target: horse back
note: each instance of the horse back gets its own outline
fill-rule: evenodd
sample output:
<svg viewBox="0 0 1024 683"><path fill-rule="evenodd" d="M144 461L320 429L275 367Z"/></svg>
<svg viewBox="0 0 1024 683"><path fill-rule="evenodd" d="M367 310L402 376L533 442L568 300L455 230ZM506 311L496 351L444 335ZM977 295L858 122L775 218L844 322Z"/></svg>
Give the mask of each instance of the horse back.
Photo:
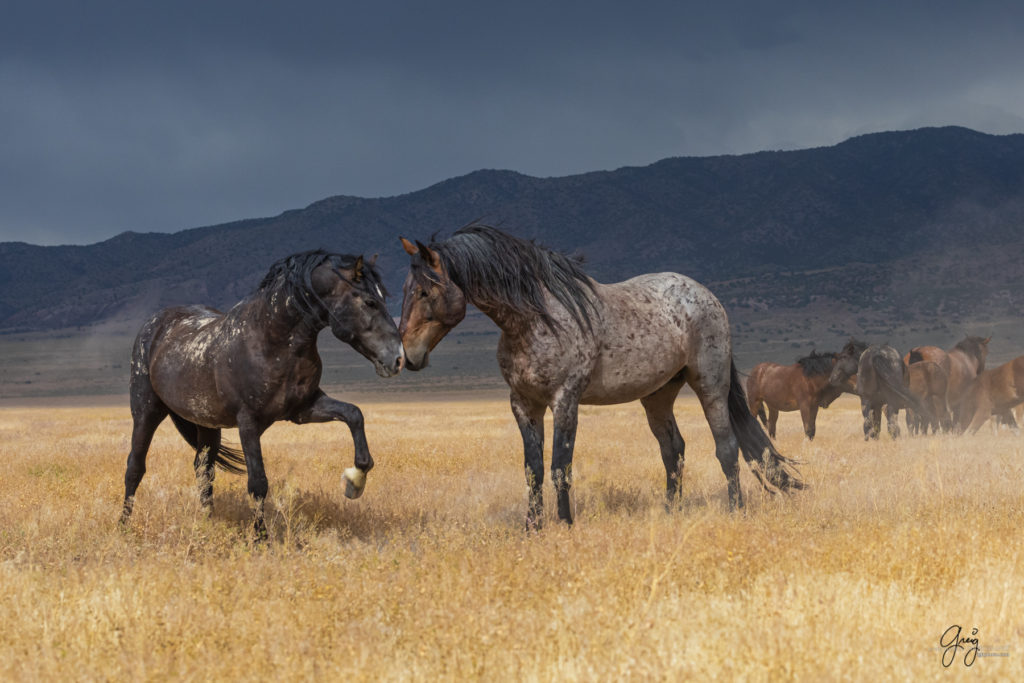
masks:
<svg viewBox="0 0 1024 683"><path fill-rule="evenodd" d="M596 354L588 386L583 398L584 402L615 403L638 399L655 391L678 376L685 367L690 373L724 377L728 381L731 358L731 338L727 316L719 301L710 291L692 279L678 273L651 273L613 284L598 284L596 288L601 317L594 339Z"/></svg>

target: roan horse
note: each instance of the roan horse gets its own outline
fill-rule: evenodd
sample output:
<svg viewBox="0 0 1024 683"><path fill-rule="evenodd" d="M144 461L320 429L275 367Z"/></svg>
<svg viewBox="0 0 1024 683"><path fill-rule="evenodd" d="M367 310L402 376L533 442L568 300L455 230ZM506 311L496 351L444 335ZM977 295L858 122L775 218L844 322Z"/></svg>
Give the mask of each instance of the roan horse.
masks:
<svg viewBox="0 0 1024 683"><path fill-rule="evenodd" d="M878 439L881 428L881 414L884 406L888 430L892 438L898 438L900 430L896 419L900 408L910 408L930 419L932 414L909 391L909 379L908 370L897 350L888 344L867 346L862 342L851 339L840 353L830 379L835 386L848 385L852 377L856 375L856 391L861 401L865 439Z"/></svg>
<svg viewBox="0 0 1024 683"><path fill-rule="evenodd" d="M146 455L156 427L170 414L176 428L197 454L194 463L202 506L211 507L214 466L237 473L248 472L248 491L254 501L254 529L258 537L266 537L263 508L268 489L260 443L261 434L275 421L286 419L298 423L344 421L351 430L355 452L355 466L344 471L347 497L359 497L373 463L366 442L361 411L354 405L331 399L319 387L322 367L317 348L317 334L329 325L334 335L372 361L379 375L389 377L400 371L404 356L398 331L386 308L379 272L361 257L313 251L292 255L274 264L255 291L225 314L204 306L172 307L158 313L142 326L133 346L129 397L133 419L131 450L127 461L122 524L127 522L133 509L135 492L145 472ZM221 445L221 428L238 426L242 453Z"/></svg>
<svg viewBox="0 0 1024 683"><path fill-rule="evenodd" d="M1016 429L1018 425L1012 413L1014 408L1024 403L1024 356L1021 356L996 368L981 372L968 388L962 401L958 426L961 431L967 430L974 434L992 415L998 416L1002 422Z"/></svg>
<svg viewBox="0 0 1024 683"><path fill-rule="evenodd" d="M570 504L571 468L579 404L615 404L639 399L646 410L648 423L659 444L665 470L667 499L671 504L680 486L685 445L673 415L674 400L685 383L691 386L699 399L716 443L716 455L727 480L730 509L744 505L739 481L738 448L764 487L787 491L804 487L787 458L779 454L748 409L732 358L730 329L724 308L707 289L685 276L669 273L643 275L617 284L603 284L590 279L573 259L486 226L472 225L459 230L446 240L427 245L401 240L412 264L404 285L401 328L408 370L426 367L430 350L464 317L468 300L494 321L502 331L498 347L498 365L511 390L511 407L522 434L529 495L527 525L533 529L542 525L543 415L551 407L554 427L551 472L560 520L572 524Z"/></svg>
<svg viewBox="0 0 1024 683"><path fill-rule="evenodd" d="M767 427L769 436L774 439L779 412L799 410L802 420L805 434L809 440L814 438L816 418L819 408L826 408L845 390L830 383L830 375L835 364L837 353L813 353L797 360L795 364L786 366L770 362L760 363L752 369L747 380L746 391L750 412L758 416ZM765 416L765 406L769 410Z"/></svg>

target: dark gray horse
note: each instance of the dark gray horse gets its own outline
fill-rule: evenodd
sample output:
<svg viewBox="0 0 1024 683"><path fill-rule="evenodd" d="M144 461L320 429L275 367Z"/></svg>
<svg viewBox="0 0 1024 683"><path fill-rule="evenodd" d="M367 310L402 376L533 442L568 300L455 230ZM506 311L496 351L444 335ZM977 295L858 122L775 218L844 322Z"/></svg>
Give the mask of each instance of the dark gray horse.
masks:
<svg viewBox="0 0 1024 683"><path fill-rule="evenodd" d="M263 505L268 489L260 443L261 434L275 421L287 419L297 423L343 421L350 427L355 447L355 467L345 470L346 496L355 497L362 493L366 473L373 465L364 434L362 413L356 406L329 398L319 387L322 365L317 349L317 334L328 325L338 339L347 343L373 362L379 375L389 377L399 372L404 357L398 330L386 309L380 277L373 265L358 257L314 251L296 254L274 264L256 291L224 314L206 306L173 307L161 311L144 324L134 343L131 366L130 399L134 427L126 471L122 523L127 523L132 511L135 492L144 474L147 451L157 426L169 415L180 433L196 452L195 467L202 505L211 506L214 467L248 475L248 491L254 501L254 530L264 537ZM221 428L238 426L242 453L221 445Z"/></svg>
<svg viewBox="0 0 1024 683"><path fill-rule="evenodd" d="M739 449L766 490L770 485L786 492L804 485L749 412L732 356L729 323L722 305L707 289L689 278L675 273L647 274L617 284L603 284L590 279L573 259L485 226L469 226L446 240L428 245L401 240L412 262L404 287L400 328L406 351L406 367L416 371L427 365L429 351L464 317L468 300L496 322L502 332L498 347L499 368L511 389L511 406L523 438L526 473L530 492L527 522L532 528L542 524L543 417L547 407L553 411L554 427L551 468L560 520L572 524L569 494L579 404L611 404L640 400L659 445L666 472L667 498L671 503L680 485L685 445L673 415L674 400L685 383L697 394L715 440L717 457L728 482L729 505L734 509L743 505L738 466Z"/></svg>
<svg viewBox="0 0 1024 683"><path fill-rule="evenodd" d="M864 421L863 426L865 439L878 439L881 428L881 415L884 408L888 430L892 438L898 438L900 431L897 420L898 411L902 408L909 408L929 418L932 414L910 393L908 369L898 351L890 345L867 345L852 339L840 353L829 381L837 387L848 386L855 375L855 392L860 397Z"/></svg>

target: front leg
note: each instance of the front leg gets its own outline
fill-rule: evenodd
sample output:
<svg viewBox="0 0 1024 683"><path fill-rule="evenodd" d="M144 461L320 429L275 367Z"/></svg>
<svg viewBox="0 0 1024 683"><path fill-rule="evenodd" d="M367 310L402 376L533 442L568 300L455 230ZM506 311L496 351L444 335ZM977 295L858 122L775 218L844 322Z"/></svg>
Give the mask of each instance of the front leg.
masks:
<svg viewBox="0 0 1024 683"><path fill-rule="evenodd" d="M260 439L267 426L262 424L251 416L243 415L238 418L239 435L246 464L248 491L253 500L254 512L253 530L258 540L266 540L267 534L264 518L264 504L268 491L268 481L265 473L262 455Z"/></svg>
<svg viewBox="0 0 1024 683"><path fill-rule="evenodd" d="M321 392L314 401L291 419L298 424L327 422L337 420L346 423L350 429L354 445L354 467L345 470L343 477L346 483L345 496L351 499L358 498L364 490L366 474L374 465L365 436L363 415L357 406L334 399Z"/></svg>
<svg viewBox="0 0 1024 683"><path fill-rule="evenodd" d="M573 521L570 503L570 497L572 461L578 421L578 394L566 392L559 396L552 407L554 428L552 451L551 475L556 494L559 519L571 526Z"/></svg>
<svg viewBox="0 0 1024 683"><path fill-rule="evenodd" d="M543 480L543 454L544 426L543 419L545 406L528 400L513 391L510 398L512 411L519 427L523 442L526 479L529 490L527 518L527 529L538 529L542 526L543 514L542 488Z"/></svg>

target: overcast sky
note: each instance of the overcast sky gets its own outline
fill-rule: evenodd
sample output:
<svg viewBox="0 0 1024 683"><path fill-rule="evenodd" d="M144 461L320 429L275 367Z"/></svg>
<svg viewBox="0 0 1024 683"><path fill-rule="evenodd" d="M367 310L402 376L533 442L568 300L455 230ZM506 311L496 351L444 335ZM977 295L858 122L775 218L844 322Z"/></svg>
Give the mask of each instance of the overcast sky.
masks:
<svg viewBox="0 0 1024 683"><path fill-rule="evenodd" d="M244 218L274 215L332 195L389 196L409 192L482 168L509 169L536 176L557 176L650 163L669 156L700 156L830 145L864 132L954 124L996 134L1024 132L1024 2L860 0L841 10L826 2L684 1L634 2L339 1L139 2L5 0L0 13L0 239L46 244L96 242L127 230L168 232Z"/></svg>

